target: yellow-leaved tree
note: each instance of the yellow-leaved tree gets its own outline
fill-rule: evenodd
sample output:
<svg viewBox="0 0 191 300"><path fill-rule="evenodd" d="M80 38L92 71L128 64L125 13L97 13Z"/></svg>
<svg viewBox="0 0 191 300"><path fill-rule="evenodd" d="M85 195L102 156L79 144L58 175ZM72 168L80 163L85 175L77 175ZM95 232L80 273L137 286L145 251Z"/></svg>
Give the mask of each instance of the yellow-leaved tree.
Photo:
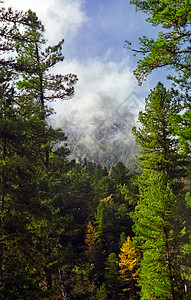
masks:
<svg viewBox="0 0 191 300"><path fill-rule="evenodd" d="M94 227L91 222L92 221L89 221L87 227L85 239L86 248L86 252L88 259L91 263L94 263L95 259L96 251L96 246L99 241L99 238L97 233Z"/></svg>
<svg viewBox="0 0 191 300"><path fill-rule="evenodd" d="M87 225L87 227L85 239L85 251L87 259L92 268L90 273L89 276L90 281L95 283L95 285L99 285L100 286L102 276L103 278L104 270L104 253L102 247L101 241L98 234L95 229L90 220Z"/></svg>
<svg viewBox="0 0 191 300"><path fill-rule="evenodd" d="M140 254L131 244L131 240L129 236L128 236L126 240L122 246L120 250L119 257L119 278L123 284L123 291L129 291L132 296L135 292L135 284L138 278L140 262Z"/></svg>

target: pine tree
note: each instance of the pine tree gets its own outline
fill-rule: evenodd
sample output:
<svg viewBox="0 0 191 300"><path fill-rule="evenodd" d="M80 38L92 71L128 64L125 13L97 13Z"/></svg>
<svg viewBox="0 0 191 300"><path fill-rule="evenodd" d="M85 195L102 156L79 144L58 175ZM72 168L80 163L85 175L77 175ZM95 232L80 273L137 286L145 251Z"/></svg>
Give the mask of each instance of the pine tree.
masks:
<svg viewBox="0 0 191 300"><path fill-rule="evenodd" d="M180 278L181 273L177 266L179 260L177 253L180 255L182 244L181 238L177 241L178 230L182 231L182 217L178 212L178 207L180 207L180 202L185 208L184 197L184 184L181 180L182 176L186 176L187 172L186 166L188 162L188 157L181 155L177 148L178 140L173 134L172 126L170 124L170 119L171 113L179 113L179 103L164 87L161 83L158 83L155 89L151 92L146 100L145 112L139 113L139 120L143 126L139 129L133 128L137 143L141 145L140 157L138 159L143 171L142 175L137 180L140 195L133 219L135 223L134 229L136 244L140 248L143 253L143 258L141 262L140 277L139 283L142 289L142 299L162 297L170 298L174 299L182 296L183 288L183 284ZM176 289L179 284L182 287L178 290ZM162 274L159 270L163 270Z"/></svg>
<svg viewBox="0 0 191 300"><path fill-rule="evenodd" d="M153 89L145 100L145 111L139 113L138 119L141 124L141 128L137 129L135 126L133 129L133 134L135 135L137 144L141 145L140 155L138 161L142 169L147 170L154 170L158 172L161 172L167 175L169 179L178 178L185 176L188 159L180 154L177 148L178 142L177 137L173 136L173 131L170 122L170 117L172 113L178 114L181 108L178 100L172 95L170 91L165 88L163 84L159 82L156 87Z"/></svg>
<svg viewBox="0 0 191 300"><path fill-rule="evenodd" d="M44 151L48 147L48 155L58 141L65 138L62 132L53 130L44 122L48 112L41 96L43 95L45 84L42 80L41 74L44 70L48 71L49 67L62 60L61 49L61 43L54 48L49 47L44 56L48 59L41 64L36 55L33 60L29 58L29 54L39 54L35 47L45 42L40 34L43 30L43 26L34 13L30 11L26 13L0 9L0 18L3 25L0 33L2 58L0 62L1 69L0 73L1 77L0 96L1 105L0 114L0 151L1 159L0 170L1 182L0 189L1 197L0 226L1 230L0 245L1 258L0 269L0 281L1 285L0 294L0 299L43 299L63 290L63 280L60 266L63 262L58 256L60 248L61 217L58 223L59 209L52 204L51 194L47 188L47 179L49 175L44 167ZM65 79L67 87L61 96L66 93L72 97L73 85L76 81L76 76ZM58 83L63 80L58 75ZM52 90L56 89L52 80ZM58 151L54 151L51 156L55 156ZM12 53L12 58L6 58ZM74 77L74 83L69 80ZM58 84L60 88L64 87ZM54 274L54 283L52 280Z"/></svg>
<svg viewBox="0 0 191 300"><path fill-rule="evenodd" d="M46 101L65 100L70 99L74 93L74 85L77 81L77 76L73 74L62 75L60 74L50 74L50 69L54 67L58 63L63 61L64 57L62 53L62 46L65 40L61 40L57 45L51 46L46 46L46 41L44 38L44 27L37 17L35 13L29 10L28 15L31 25L31 26L26 29L24 33L24 38L21 40L16 39L17 64L21 66L25 66L22 77L24 78L17 83L21 93L20 101L24 101L24 99L35 99L41 106L42 113L41 118L45 118L46 116L45 111ZM38 21L38 27L35 25Z"/></svg>
<svg viewBox="0 0 191 300"><path fill-rule="evenodd" d="M37 103L39 108L39 117L44 120L52 112L47 106L47 101L64 100L70 99L74 93L74 85L77 81L77 76L73 74L61 75L63 74L51 74L50 69L54 67L58 63L63 61L64 57L62 53L62 47L64 40L60 41L56 46L46 46L46 41L44 38L44 27L37 17L35 13L29 10L28 13L28 17L31 26L27 28L23 34L24 38L20 40L16 39L17 63L21 69L25 66L23 71L21 80L17 82L17 86L20 91L18 103L22 106L28 101ZM51 142L47 141L45 151L45 165L47 169L49 165L49 153L51 150ZM35 26L37 22L38 26Z"/></svg>
<svg viewBox="0 0 191 300"><path fill-rule="evenodd" d="M180 272L175 267L175 250L172 242L173 238L173 225L171 225L173 208L176 199L165 176L166 175L158 174L154 171L150 171L150 177L147 172L147 181L149 178L149 183L148 187L140 187L140 199L135 211L133 219L135 223L134 228L136 235L134 239L139 248L143 253L143 259L141 260L140 273L140 278L139 283L141 287L142 299L157 299L161 297L165 299L175 299L175 292L178 285L180 296L183 283L179 282Z"/></svg>
<svg viewBox="0 0 191 300"><path fill-rule="evenodd" d="M64 40L60 41L57 45L52 46L48 46L44 37L44 27L37 17L35 13L29 10L28 15L30 22L30 27L27 27L23 34L24 39L16 41L17 63L20 67L25 66L21 79L16 83L19 90L18 98L18 102L24 114L29 113L25 111L26 104L36 107L36 114L39 119L46 121L46 119L52 112L47 105L47 102L58 100L63 100L70 99L74 93L74 85L77 81L77 76L73 74L64 75L58 74L50 74L50 70L58 63L63 61L64 57L62 53L62 47ZM65 142L65 137L61 130L55 130L46 124L46 138L42 148L44 151L44 162L47 176L45 176L41 185L43 200L53 197L55 200L51 202L50 208L52 213L52 224L56 224L51 229L51 234L46 236L47 244L43 246L47 249L47 268L45 268L47 287L50 291L54 286L53 277L59 278L62 263L57 260L59 253L62 257L60 243L60 234L62 230L62 226L60 220L63 216L60 212L60 208L62 208L63 204L58 205L57 198L61 196L62 190L56 198L53 191L59 193L55 188L55 180L61 182L63 177L60 173L60 178L55 178L53 165L58 154L64 153L64 158L69 153L64 145L61 150L55 150L60 142Z"/></svg>
<svg viewBox="0 0 191 300"><path fill-rule="evenodd" d="M159 215L165 217L166 223L164 234L166 241L162 240L159 247L153 247L155 243L152 237L148 243L148 249L143 250L143 255L141 272L151 276L147 286L145 285L146 281L143 276L141 280L143 299L157 299L160 297L166 299L182 299L187 296L182 294L184 290L183 285L180 279L180 274L187 287L189 277L184 276L186 262L182 250L189 239L189 235L184 226L189 223L187 216L189 211L184 199L186 190L184 177L188 174L190 148L190 81L190 12L191 6L190 1L167 1L133 0L130 2L136 5L136 10L140 10L148 14L148 20L153 26L162 25L162 31L160 31L156 40L143 36L140 40L140 49L136 50L131 47L131 43L127 42L127 47L136 53L141 53L144 57L139 60L137 68L134 72L140 85L145 77L155 69L166 66L172 68L176 71L175 76L169 76L175 83L177 90L173 89L172 92L174 99L178 99L179 110L175 111L171 110L165 128L165 133L169 132L171 136L169 145L168 140L164 140L164 146L162 147L163 138L160 142L160 135L155 125L156 134L153 135L152 127L147 124L147 128L151 128L147 131L148 138L145 134L145 130L137 132L134 128L134 132L143 149L141 155L140 160L142 160L143 174L139 180L140 198L135 213L136 217L135 222L135 229L136 237L141 248L144 242L144 238L148 240L155 232L159 231L159 224L155 223ZM169 188L172 188L174 196L174 202L169 210L169 218L157 210L157 204L154 200L166 195ZM155 216L151 225L155 224L155 231L149 229L151 211L147 211L149 206L152 199ZM157 269L161 262L165 265L164 259L165 250L168 257L168 270L164 268L163 273L159 275ZM156 193L159 186L154 186L156 176L164 176L164 174L169 175L162 179L160 196ZM189 154L186 159L182 155L182 165L180 151L184 154ZM158 137L159 145L159 155L157 159L158 144L155 137ZM163 151L167 145L168 152L166 157ZM143 128L145 128L145 116L143 113ZM150 136L154 138L152 150L152 140L148 141ZM146 226L145 231L149 234L146 238L143 228ZM164 282L158 279L167 276ZM151 114L148 120L151 120L151 126L153 123ZM159 118L156 123L160 124L160 131L161 125ZM163 207L168 206L168 199ZM151 272L156 269L154 276ZM166 249L161 249L165 245ZM185 263L182 265L182 259ZM151 268L147 268L150 264Z"/></svg>
<svg viewBox="0 0 191 300"><path fill-rule="evenodd" d="M19 78L21 70L14 55L10 58L7 54L11 54L15 49L15 39L20 40L23 35L19 32L19 28L30 25L28 18L28 13L18 12L14 12L10 9L7 11L1 7L0 14L0 18L2 22L2 27L0 31L1 49L2 57L0 63L1 68L0 73L1 80L0 93L0 100L1 104L0 113L0 151L1 161L0 168L1 184L0 189L1 197L0 218L1 236L0 241L1 261L0 265L1 299L30 298L43 297L43 291L40 285L44 279L43 269L45 265L44 255L39 248L40 242L40 237L46 227L47 217L48 210L44 210L43 205L39 196L39 181L44 175L42 165L43 167L42 145L45 140L45 123L37 118L32 110L30 115L24 116L21 112L17 100L18 100L16 90L14 89L16 80Z"/></svg>
<svg viewBox="0 0 191 300"><path fill-rule="evenodd" d="M35 116L24 118L16 105L14 90L6 85L6 89L1 93L0 126L0 147L1 163L0 167L1 181L0 191L1 195L1 268L0 276L1 287L1 298L6 299L8 291L12 295L13 299L17 298L38 297L43 294L39 285L43 279L43 270L45 263L43 253L39 251L40 237L46 227L47 215L48 211L43 209L43 204L39 196L39 182L44 175L43 168L43 156L41 150L42 144L44 141L44 122L35 118ZM38 280L34 280L35 276Z"/></svg>
<svg viewBox="0 0 191 300"><path fill-rule="evenodd" d="M129 171L125 166L123 163L119 162L112 168L112 177L116 183L116 184L120 185L118 184L124 185L122 184L127 184L129 179L128 172L129 174Z"/></svg>
<svg viewBox="0 0 191 300"><path fill-rule="evenodd" d="M96 300L107 300L107 291L105 285L106 284L102 284L98 290L96 296Z"/></svg>
<svg viewBox="0 0 191 300"><path fill-rule="evenodd" d="M142 54L143 58L138 61L137 69L134 72L139 83L142 83L145 77L151 73L154 69L168 66L175 69L175 71L181 70L189 79L190 75L190 35L191 33L190 28L191 18L190 14L191 6L190 1L185 0L179 1L173 1L168 0L164 1L140 0L133 0L130 2L136 6L136 11L144 11L149 16L146 20L154 26L163 26L158 35L157 39L151 38L144 36L139 39L140 49L133 49L130 42L126 42L127 48L132 50L133 52Z"/></svg>
<svg viewBox="0 0 191 300"><path fill-rule="evenodd" d="M118 279L118 259L115 253L110 253L110 254L107 259L106 264L105 273L106 285L109 297L110 300L118 299L119 284Z"/></svg>

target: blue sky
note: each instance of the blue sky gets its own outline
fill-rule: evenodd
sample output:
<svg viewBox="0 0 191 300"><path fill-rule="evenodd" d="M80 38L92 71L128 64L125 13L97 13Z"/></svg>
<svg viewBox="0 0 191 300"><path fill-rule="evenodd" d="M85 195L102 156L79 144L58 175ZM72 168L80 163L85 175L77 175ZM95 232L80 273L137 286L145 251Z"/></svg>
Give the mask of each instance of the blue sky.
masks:
<svg viewBox="0 0 191 300"><path fill-rule="evenodd" d="M63 51L65 58L64 62L56 67L54 71L65 74L69 73L73 73L77 74L79 81L76 87L75 97L72 101L58 102L53 105L57 114L61 114L71 109L81 109L92 101L96 101L98 95L103 94L114 98L121 103L130 93L135 92L141 97L145 97L156 84L158 80L164 80L165 76L165 72L154 72L142 86L139 88L133 74L138 57L134 58L132 54L124 48L124 42L126 39L131 41L135 47L138 45L138 37L144 35L152 37L156 35L158 29L145 22L146 15L139 12L135 14L135 7L129 4L129 0L34 0L30 1L22 0L4 0L4 5L13 7L20 10L26 10L29 8L35 11L45 26L46 32L46 36L50 44L56 43L64 37L65 41Z"/></svg>
<svg viewBox="0 0 191 300"><path fill-rule="evenodd" d="M146 23L144 19L145 15L140 13L135 13L134 6L130 5L128 0L98 0L94 1L90 0L86 0L82 6L88 18L88 19L79 30L75 40L78 46L73 48L73 55L79 59L86 59L86 57L102 57L104 53L110 51L110 56L107 58L114 61L120 61L128 54L123 48L125 39L133 40L136 46L137 44L139 35L145 34L146 30L147 35L156 31L152 26Z"/></svg>

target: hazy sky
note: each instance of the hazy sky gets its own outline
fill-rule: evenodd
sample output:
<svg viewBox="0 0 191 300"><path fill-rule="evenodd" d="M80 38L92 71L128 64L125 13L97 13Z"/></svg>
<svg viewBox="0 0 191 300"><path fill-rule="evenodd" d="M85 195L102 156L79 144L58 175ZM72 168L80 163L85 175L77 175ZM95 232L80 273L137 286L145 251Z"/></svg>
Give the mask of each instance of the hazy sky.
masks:
<svg viewBox="0 0 191 300"><path fill-rule="evenodd" d="M135 92L142 97L148 94L149 89L155 85L159 78L159 73L155 73L149 77L146 83L139 88L133 74L133 70L136 66L136 60L131 53L124 49L124 41L127 39L133 42L136 46L138 42L138 37L143 35L152 36L156 33L156 28L145 22L145 15L141 13L135 13L135 7L129 4L129 0L33 0L29 1L25 0L4 0L4 6L9 6L21 10L33 9L46 27L46 36L50 44L56 43L64 37L65 41L63 51L65 58L64 62L56 67L56 71L63 74L72 73L77 74L79 81L76 87L76 93L74 99L63 103L59 102L54 105L56 112L59 114L71 108L82 101L83 105L97 97L98 93L114 97L117 101L121 102L125 100L131 92Z"/></svg>

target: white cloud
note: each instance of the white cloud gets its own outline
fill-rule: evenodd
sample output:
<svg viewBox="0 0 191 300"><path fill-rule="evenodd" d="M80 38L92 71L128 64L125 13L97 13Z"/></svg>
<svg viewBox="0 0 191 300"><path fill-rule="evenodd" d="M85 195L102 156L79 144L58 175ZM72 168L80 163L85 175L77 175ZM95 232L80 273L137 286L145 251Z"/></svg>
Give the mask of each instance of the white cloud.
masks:
<svg viewBox="0 0 191 300"><path fill-rule="evenodd" d="M73 73L78 76L79 80L75 88L75 97L68 101L59 101L53 104L54 109L58 115L69 111L75 109L82 112L90 113L90 111L96 107L95 103L99 100L99 94L109 97L113 98L120 103L121 103L134 91L138 88L137 83L134 77L132 72L128 66L128 57L119 63L115 62L109 62L103 59L104 60L93 59L89 60L85 63L80 63L79 61L73 60L69 62L64 62L62 66L61 64L55 68L55 72L65 74L69 73Z"/></svg>
<svg viewBox="0 0 191 300"><path fill-rule="evenodd" d="M82 112L92 110L96 101L99 101L99 95L101 94L115 99L119 102L123 102L133 91L137 91L138 87L132 71L127 65L130 65L129 60L127 57L121 60L121 62L115 62L110 60L111 49L106 49L102 59L98 58L91 59L87 58L86 62L82 62L69 58L70 62L67 55L67 60L55 67L55 72L63 74L72 73L76 74L79 79L75 89L76 90L75 97L69 101L59 102L53 104L53 105L57 114L60 114L75 108ZM84 0L34 0L30 1L22 0L4 0L4 6L10 6L19 10L28 10L29 8L35 11L45 26L47 38L50 43L57 43L61 38L65 37L69 48L79 46L75 44L75 40L71 41L71 39L78 33L78 29L89 19L83 9L83 4Z"/></svg>
<svg viewBox="0 0 191 300"><path fill-rule="evenodd" d="M30 9L36 12L40 20L42 20L46 30L46 36L51 44L52 43L56 42L64 37L68 39L72 38L76 33L78 29L87 19L87 17L82 7L82 0L34 0L30 1L22 0L5 0L3 5L7 7L9 6L15 9L26 11Z"/></svg>

